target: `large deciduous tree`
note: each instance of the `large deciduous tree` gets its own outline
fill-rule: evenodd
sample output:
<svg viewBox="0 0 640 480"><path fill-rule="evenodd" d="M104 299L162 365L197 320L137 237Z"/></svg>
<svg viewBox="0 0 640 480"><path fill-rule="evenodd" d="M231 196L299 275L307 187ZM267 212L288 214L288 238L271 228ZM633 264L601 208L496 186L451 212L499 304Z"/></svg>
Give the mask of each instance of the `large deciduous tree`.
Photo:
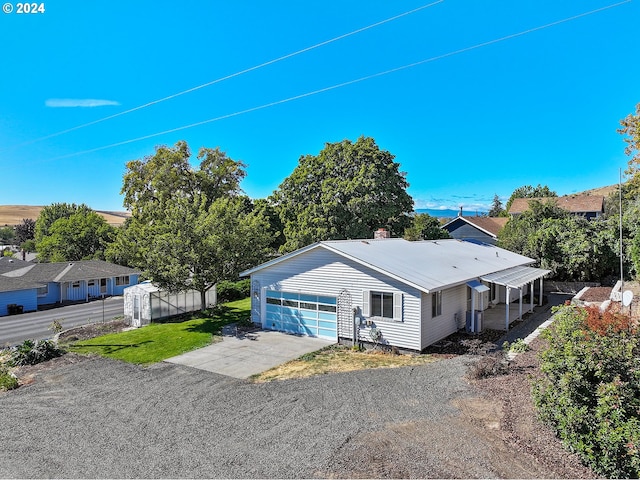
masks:
<svg viewBox="0 0 640 480"><path fill-rule="evenodd" d="M108 224L102 216L91 210L87 211L82 209L66 217L57 218L47 229L47 235L41 237L36 246L39 260L56 262L95 259L104 259L107 246L114 241L116 234L116 229Z"/></svg>
<svg viewBox="0 0 640 480"><path fill-rule="evenodd" d="M53 203L52 205L46 206L41 210L35 225L35 237L36 246L44 237L49 235L49 230L52 224L57 220L61 218L67 218L76 213L87 213L92 212L91 208L84 204L76 205L78 204L58 203Z"/></svg>
<svg viewBox="0 0 640 480"><path fill-rule="evenodd" d="M173 147L159 146L154 155L127 163L123 184L124 204L133 213L120 232L116 242L109 251L109 258L141 268L150 279L160 286L171 291L194 289L201 293L201 309L205 309L206 292L221 280L236 280L239 272L264 260L271 240L268 224L261 213L251 209L251 202L242 195L239 184L246 174L243 163L231 159L219 149L202 148L196 158L201 161L197 170L190 165L191 152L186 142L180 141Z"/></svg>
<svg viewBox="0 0 640 480"><path fill-rule="evenodd" d="M291 251L317 241L339 239L370 238L375 230L381 227L387 228L393 235L400 236L411 223L409 215L413 210L413 201L406 191L408 183L391 153L380 149L372 138L361 137L354 143L348 140L336 143L327 143L324 148L317 156L307 155L300 157L299 163L290 176L286 178L270 199L277 210L284 226L285 243L280 250Z"/></svg>

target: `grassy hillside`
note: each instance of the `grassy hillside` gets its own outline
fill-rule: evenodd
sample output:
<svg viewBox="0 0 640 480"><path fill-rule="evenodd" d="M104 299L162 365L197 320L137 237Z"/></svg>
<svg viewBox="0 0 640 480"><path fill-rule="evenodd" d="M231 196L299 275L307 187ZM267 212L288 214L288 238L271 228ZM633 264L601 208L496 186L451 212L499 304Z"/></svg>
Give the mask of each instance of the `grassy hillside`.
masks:
<svg viewBox="0 0 640 480"><path fill-rule="evenodd" d="M11 205L0 205L0 226L9 225L18 225L23 219L28 218L36 220L43 206ZM95 211L104 217L109 224L114 225L121 225L130 214L127 212Z"/></svg>

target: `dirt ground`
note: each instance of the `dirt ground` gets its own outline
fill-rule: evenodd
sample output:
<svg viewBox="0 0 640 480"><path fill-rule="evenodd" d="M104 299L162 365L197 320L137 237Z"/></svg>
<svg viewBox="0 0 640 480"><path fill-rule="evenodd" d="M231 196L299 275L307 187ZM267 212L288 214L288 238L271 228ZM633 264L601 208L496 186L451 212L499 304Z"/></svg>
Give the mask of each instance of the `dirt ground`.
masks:
<svg viewBox="0 0 640 480"><path fill-rule="evenodd" d="M557 473L557 478L600 478L588 468L582 465L578 457L564 449L561 443L551 430L536 419L535 410L531 396L531 381L539 375L539 362L538 353L544 346L544 340L536 339L530 345L530 350L517 356L511 363L509 374L475 381L473 383L484 396L484 409L480 407L476 416L470 420L477 425L493 421L496 428L483 428L488 435L495 434L502 444L508 447L508 456L519 453L532 456L538 464ZM495 416L483 419L489 404L493 405ZM486 400L491 398L499 400L494 403Z"/></svg>

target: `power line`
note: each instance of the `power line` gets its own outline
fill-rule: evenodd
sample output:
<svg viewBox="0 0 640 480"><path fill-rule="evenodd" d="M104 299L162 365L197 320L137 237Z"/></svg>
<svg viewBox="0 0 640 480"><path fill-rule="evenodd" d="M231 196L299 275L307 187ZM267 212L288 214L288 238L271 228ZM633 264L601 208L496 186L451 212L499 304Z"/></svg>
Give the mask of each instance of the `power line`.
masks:
<svg viewBox="0 0 640 480"><path fill-rule="evenodd" d="M242 75L279 62L357 34L393 21L431 7L443 2L445 0L437 0L437 1L424 5L347 33L302 49L237 72L162 98L132 108L124 111L89 122L38 138L8 148L17 148L55 137L128 114L151 106L198 90Z"/></svg>
<svg viewBox="0 0 640 480"><path fill-rule="evenodd" d="M51 161L59 160L116 147L183 130L233 117L279 105L358 83L446 58L511 39L571 21L628 3L633 0L625 0L620 2L579 14L519 32L436 56L380 72L330 86L247 109L179 127L95 148L53 158Z"/></svg>

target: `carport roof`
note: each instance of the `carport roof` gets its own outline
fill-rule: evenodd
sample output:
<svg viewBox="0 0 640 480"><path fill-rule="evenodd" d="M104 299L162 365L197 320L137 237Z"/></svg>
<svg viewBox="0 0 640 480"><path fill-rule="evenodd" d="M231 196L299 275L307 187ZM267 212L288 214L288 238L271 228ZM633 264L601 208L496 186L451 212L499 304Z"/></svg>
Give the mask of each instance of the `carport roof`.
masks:
<svg viewBox="0 0 640 480"><path fill-rule="evenodd" d="M551 272L548 270L527 266L517 266L509 269L481 276L481 279L488 282L513 288L519 288L536 280Z"/></svg>

